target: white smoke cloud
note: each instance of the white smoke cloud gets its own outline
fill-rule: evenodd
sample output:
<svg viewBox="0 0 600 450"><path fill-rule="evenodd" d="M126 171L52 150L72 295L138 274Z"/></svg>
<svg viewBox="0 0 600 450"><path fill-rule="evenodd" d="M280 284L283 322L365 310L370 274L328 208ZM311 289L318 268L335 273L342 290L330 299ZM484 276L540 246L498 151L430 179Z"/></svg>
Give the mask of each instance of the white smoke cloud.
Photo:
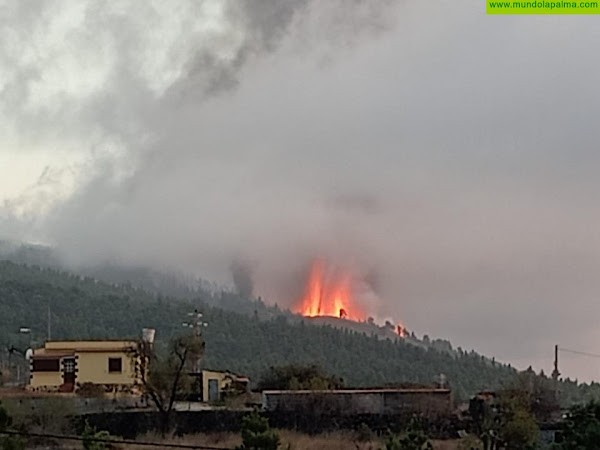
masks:
<svg viewBox="0 0 600 450"><path fill-rule="evenodd" d="M527 361L549 369L553 343L587 348L594 337L600 242L594 227L599 215L596 205L597 82L600 65L593 57L597 24L584 17L486 17L479 2L305 1L291 2L134 2L3 2L0 24L0 154L68 155L38 166L21 188L3 196L1 224L6 233L57 244L73 262L107 261L172 267L228 282L233 261L251 262L254 292L282 305L296 300L307 263L317 256L357 269L377 292L374 316L399 317L409 329L422 330L510 361ZM586 378L596 374L583 362L570 369Z"/></svg>

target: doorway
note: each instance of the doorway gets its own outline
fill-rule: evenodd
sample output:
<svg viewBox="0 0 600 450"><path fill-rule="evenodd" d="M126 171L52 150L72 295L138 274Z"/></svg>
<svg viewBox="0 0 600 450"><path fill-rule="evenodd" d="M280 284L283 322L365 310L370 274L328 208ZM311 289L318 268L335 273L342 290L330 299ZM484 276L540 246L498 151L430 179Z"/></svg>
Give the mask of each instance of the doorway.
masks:
<svg viewBox="0 0 600 450"><path fill-rule="evenodd" d="M72 391L74 387L75 383L76 376L75 365L75 357L68 357L62 359L63 367L63 385L65 389Z"/></svg>
<svg viewBox="0 0 600 450"><path fill-rule="evenodd" d="M215 402L219 400L219 387L218 383L219 383L217 379L209 379L208 382L208 398L209 402Z"/></svg>

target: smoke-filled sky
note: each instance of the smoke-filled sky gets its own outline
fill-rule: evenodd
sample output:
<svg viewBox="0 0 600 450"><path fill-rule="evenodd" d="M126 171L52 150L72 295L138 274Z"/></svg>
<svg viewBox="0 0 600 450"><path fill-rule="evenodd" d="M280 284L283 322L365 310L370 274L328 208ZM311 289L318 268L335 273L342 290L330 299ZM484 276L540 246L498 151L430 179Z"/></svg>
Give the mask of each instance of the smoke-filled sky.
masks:
<svg viewBox="0 0 600 450"><path fill-rule="evenodd" d="M72 264L112 262L180 270L223 283L230 283L232 263L251 268L256 294L285 306L298 297L298 275L318 256L357 272L373 290L364 300L373 316L401 320L410 330L450 339L454 343L518 365L551 371L553 344L599 353L600 238L598 205L600 62L596 56L600 33L597 16L486 16L484 1L407 0L185 1L0 1L0 237L56 245ZM566 376L600 380L599 360L565 357L561 369Z"/></svg>

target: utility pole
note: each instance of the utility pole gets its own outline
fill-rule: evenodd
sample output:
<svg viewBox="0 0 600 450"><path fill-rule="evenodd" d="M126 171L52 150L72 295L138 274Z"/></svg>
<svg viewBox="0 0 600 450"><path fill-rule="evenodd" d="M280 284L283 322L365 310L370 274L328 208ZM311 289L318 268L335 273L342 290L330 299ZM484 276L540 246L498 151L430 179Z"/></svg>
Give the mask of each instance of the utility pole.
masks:
<svg viewBox="0 0 600 450"><path fill-rule="evenodd" d="M552 377L555 383L555 394L558 401L559 394L559 379L560 373L558 369L558 353L559 351L577 355L582 356L596 358L600 358L600 353L594 353L583 351L569 349L555 345L554 372L553 370Z"/></svg>
<svg viewBox="0 0 600 450"><path fill-rule="evenodd" d="M191 317L191 322L185 322L182 324L184 327L193 328L193 335L197 341L202 341L202 328L208 326L208 323L202 321L203 314L197 311L195 309L193 313L188 313L188 316ZM200 373L200 361L202 355L199 354L194 356L192 363L192 373Z"/></svg>
<svg viewBox="0 0 600 450"><path fill-rule="evenodd" d="M555 345L554 352L554 369L552 373L552 379L554 380L555 398L556 402L559 402L559 379L560 373L558 369L558 353L559 349L558 345Z"/></svg>

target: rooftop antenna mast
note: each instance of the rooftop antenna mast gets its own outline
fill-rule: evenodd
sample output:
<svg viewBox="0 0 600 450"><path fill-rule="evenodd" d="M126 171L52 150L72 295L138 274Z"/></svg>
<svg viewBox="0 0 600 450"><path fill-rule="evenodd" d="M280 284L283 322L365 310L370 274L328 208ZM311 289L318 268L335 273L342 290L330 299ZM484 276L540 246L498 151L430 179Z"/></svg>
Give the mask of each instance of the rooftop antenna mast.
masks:
<svg viewBox="0 0 600 450"><path fill-rule="evenodd" d="M50 302L48 302L47 313L47 340L50 341L51 339L51 311Z"/></svg>
<svg viewBox="0 0 600 450"><path fill-rule="evenodd" d="M194 337L198 340L202 340L202 328L208 326L208 323L202 321L203 314L196 309L193 313L187 313L191 320L190 322L184 322L182 325L185 327L192 328ZM200 373L200 365L201 355L195 355L195 356L192 362L192 373Z"/></svg>

